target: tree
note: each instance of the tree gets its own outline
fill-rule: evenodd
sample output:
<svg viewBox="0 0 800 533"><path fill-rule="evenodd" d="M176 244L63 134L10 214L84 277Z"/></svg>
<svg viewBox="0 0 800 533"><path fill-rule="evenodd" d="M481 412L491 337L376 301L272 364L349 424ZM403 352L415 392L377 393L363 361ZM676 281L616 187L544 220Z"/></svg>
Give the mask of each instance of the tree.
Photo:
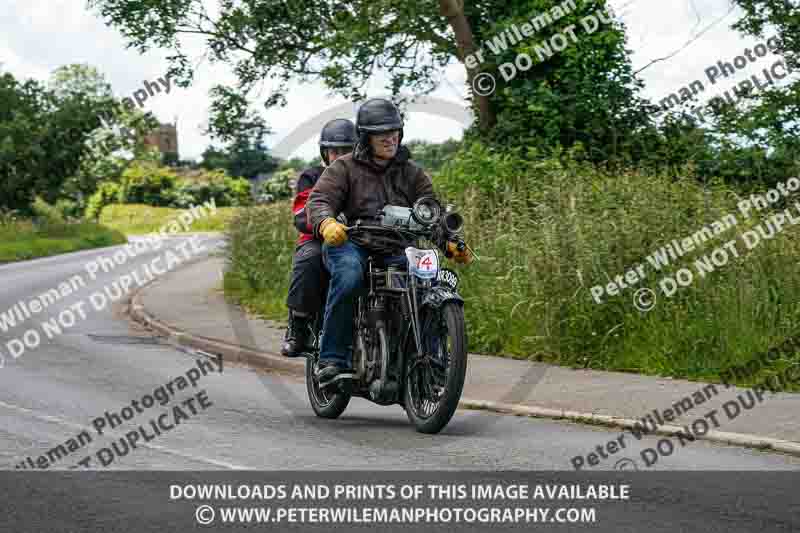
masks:
<svg viewBox="0 0 800 533"><path fill-rule="evenodd" d="M265 78L277 83L264 102L266 107L284 103L289 80L321 79L333 91L352 99L363 97L367 82L378 69L386 70L390 79L387 87L394 95L403 90L423 95L436 87L439 72L453 59L462 60L474 50L472 22L477 19L484 23L491 13L472 5L465 6L463 0L424 1L356 0L344 3L321 0L268 1L264 0L219 1L214 16L210 15L203 0L90 0L89 4L110 24L120 30L133 46L143 51L154 46L171 48L174 53L171 75L185 86L190 82L193 74L190 59L183 49L180 37L184 35L204 36L211 61L233 62L242 90L219 87L215 96L226 103L214 109L214 115L240 111L242 107L232 104ZM487 128L494 123L488 97L473 95L481 125ZM230 125L232 121L219 119L211 122ZM466 69L471 81L477 69Z"/></svg>
<svg viewBox="0 0 800 533"><path fill-rule="evenodd" d="M97 103L106 103L113 98L111 86L97 69L87 64L69 64L57 68L51 74L48 85L57 98L64 99L81 95Z"/></svg>
<svg viewBox="0 0 800 533"><path fill-rule="evenodd" d="M224 170L233 177L244 177L248 179L253 179L259 174L271 172L278 167L278 163L269 153L261 142L254 142L245 138L239 138L226 149L219 149L209 145L203 153L201 167L209 170L218 169Z"/></svg>
<svg viewBox="0 0 800 533"><path fill-rule="evenodd" d="M291 169L296 172L301 172L307 168L311 166L316 166L322 163L321 157L317 156L310 162L303 159L299 157L294 157L281 163L279 168L280 170ZM318 160L318 163L314 163Z"/></svg>
<svg viewBox="0 0 800 533"><path fill-rule="evenodd" d="M532 38L520 40L492 58L490 66L501 73L493 102L499 112L497 125L485 138L498 147L517 148L529 157L546 156L563 148L579 147L588 159L595 162L636 160L649 151L640 145L641 134L647 130L654 130L647 101L639 95L644 83L634 75L626 42L625 26L609 14L606 0L590 0L576 3L576 8L565 13ZM485 29L495 35L512 26L521 27L531 18L531 13L548 13L561 4L559 0L521 0L506 4L498 10L495 27Z"/></svg>
<svg viewBox="0 0 800 533"><path fill-rule="evenodd" d="M459 149L462 145L461 142L453 139L449 139L441 143L434 143L418 140L412 140L405 143L406 147L410 150L413 160L422 166L426 172L431 173L438 171Z"/></svg>
<svg viewBox="0 0 800 533"><path fill-rule="evenodd" d="M741 160L750 163L744 167L750 167L753 174L770 182L785 180L786 176L797 172L800 167L800 125L800 80L796 79L782 87L769 87L742 99L743 105L724 105L717 114L717 125L721 133L725 134L729 143L739 147L742 152ZM780 53L789 69L800 70L800 20L797 3L784 0L735 0L746 14L732 26L735 30L760 38L767 37L777 32L780 43ZM739 169L743 168L742 161L738 161Z"/></svg>
<svg viewBox="0 0 800 533"><path fill-rule="evenodd" d="M72 93L59 96L34 80L20 82L7 72L0 77L0 207L29 211L35 196L40 196L49 203L54 203L62 194L63 187L68 178L76 173L87 150L86 141L97 126L97 104L84 94Z"/></svg>
<svg viewBox="0 0 800 533"><path fill-rule="evenodd" d="M648 122L643 102L636 96L641 84L632 73L622 24L605 24L590 35L579 35L580 41L503 84L490 96L482 96L473 91L473 82L481 71L500 79L499 66L524 53L534 56L534 47L570 25L578 26L581 19L607 6L605 0L576 1L577 8L511 46L496 47L499 38L505 43L513 27L522 28L535 17L559 9L564 0L440 0L436 2L421 0L355 0L347 3L318 0L262 0L220 1L212 17L202 0L89 0L107 22L118 28L141 51L153 46L169 47L173 53L173 77L181 77L187 85L194 71L179 39L183 34L205 37L211 60L231 63L238 77L239 88L217 87L213 92L211 130L229 135L246 115L247 92L265 79L274 82L264 102L266 107L285 103L289 81L322 80L330 90L352 99L363 98L367 81L380 69L389 75L388 90L397 95L401 89L418 96L437 87L440 71L454 60L463 63L473 106L479 119L477 135L500 144L528 145L531 139L536 151L582 143L595 161L615 156ZM533 129L525 131L526 121L533 120Z"/></svg>
<svg viewBox="0 0 800 533"><path fill-rule="evenodd" d="M78 167L65 181L61 191L63 195L81 202L93 193L99 182L118 179L132 159L145 157L147 151L143 138L159 124L153 115L143 113L137 109L129 109L119 103L113 96L110 85L96 68L86 64L71 64L57 68L50 77L49 86L61 107L69 108L76 101L84 102L87 106L86 112L89 116L88 131L84 137L74 140L84 146Z"/></svg>
<svg viewBox="0 0 800 533"><path fill-rule="evenodd" d="M249 179L254 179L258 174L270 172L278 167L278 163L268 152L266 148L260 140L255 141L244 138L239 138L233 143L230 149L230 159L229 174L234 177L243 177Z"/></svg>

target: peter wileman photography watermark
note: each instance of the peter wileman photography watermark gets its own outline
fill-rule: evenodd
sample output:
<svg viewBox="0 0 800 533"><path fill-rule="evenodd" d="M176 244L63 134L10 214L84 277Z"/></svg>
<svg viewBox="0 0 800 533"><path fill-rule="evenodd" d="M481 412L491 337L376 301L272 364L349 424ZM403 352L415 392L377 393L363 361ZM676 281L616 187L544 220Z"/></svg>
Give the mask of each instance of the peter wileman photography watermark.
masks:
<svg viewBox="0 0 800 533"><path fill-rule="evenodd" d="M660 272L674 262L693 251L702 249L706 243L719 237L760 211L764 211L800 189L800 178L793 177L762 194L752 194L737 203L738 215L729 213L682 239L674 239L646 257L646 261L611 279L606 283L590 287L590 294L596 303L601 304L604 296L617 296L624 290L639 284L647 278L647 263L654 272ZM800 201L796 201L791 206L764 219L756 226L741 233L738 238L731 239L695 260L690 268L682 267L672 275L662 276L657 285L662 296L669 298L676 294L678 290L689 286L698 278L703 278L729 263L732 258L739 258L742 251L751 251L764 242L773 238L787 227L800 223ZM641 311L650 311L656 305L656 292L650 288L641 288L634 294L634 305Z"/></svg>
<svg viewBox="0 0 800 533"><path fill-rule="evenodd" d="M752 75L748 78L741 81L733 87L733 94L728 90L724 91L721 96L716 96L712 98L704 105L693 107L691 112L699 121L704 122L704 111L717 111L726 103L733 105L746 96L756 90L766 90L795 71L784 58L780 58L767 67L763 68L761 73ZM752 48L746 48L742 55L735 56L731 61L719 60L704 70L709 84L714 85L722 79L735 76L739 70L744 69L768 55L780 53L782 44L777 35L769 38L763 43L759 43ZM671 93L659 101L659 110L655 115L659 114L694 98L706 90L706 86L698 79L683 87L677 93Z"/></svg>
<svg viewBox="0 0 800 533"><path fill-rule="evenodd" d="M536 63L544 62L556 53L565 50L572 43L577 43L579 39L576 30L582 29L585 35L594 34L604 24L611 24L613 20L602 7L591 14L580 19L579 25L572 24L567 26L547 39L538 41L533 47L537 62L528 53L518 53L513 61L500 64L498 68L503 80L507 82L515 78L519 72L529 71ZM527 38L529 38L577 9L576 0L566 0L548 11L537 15L521 25L514 24L485 43L493 56L498 56ZM475 92L482 96L488 96L496 90L497 82L494 76L487 72L481 72L474 77L472 85ZM463 60L468 69L475 69L485 62L486 48L481 48Z"/></svg>
<svg viewBox="0 0 800 533"><path fill-rule="evenodd" d="M47 469L89 446L96 438L104 436L116 436L114 430L154 407L165 407L176 398L178 392L191 387L196 389L200 380L210 373L223 373L221 360L216 371L210 360L198 359L196 365L183 374L135 400L118 410L108 410L91 421L91 429L87 429L48 450L37 458L27 457L16 465L14 469ZM115 460L126 456L138 446L143 446L177 427L183 422L214 405L204 389L195 392L175 405L127 432L116 440L79 460L71 468L109 467Z"/></svg>
<svg viewBox="0 0 800 533"><path fill-rule="evenodd" d="M118 279L62 310L58 314L39 321L38 326L27 329L23 334L6 342L5 347L12 359L17 359L28 350L37 349L44 338L51 339L74 327L88 316L89 306L99 312L128 294L136 287L140 287L208 250L199 242L199 235L194 235L165 250L146 263L122 275ZM13 328L21 326L65 298L87 287L87 280L95 280L103 274L110 273L140 255L161 249L168 236L188 231L194 222L217 212L215 199L200 206L192 206L164 225L158 231L121 247L112 254L105 254L95 258L84 265L84 273L75 274L54 287L30 299L18 301L10 308L0 313L0 331L7 333ZM4 366L6 359L0 349L0 368Z"/></svg>
<svg viewBox="0 0 800 533"><path fill-rule="evenodd" d="M751 388L722 404L721 409L712 409L657 442L656 446L643 449L639 453L641 464L649 468L656 464L660 458L672 455L677 449L682 448L702 437L712 430L720 428L725 421L730 422L764 402L766 393L776 394L800 383L800 365L794 364L764 378ZM678 399L667 408L651 410L625 432L621 432L616 438L596 445L588 454L575 456L569 461L575 470L596 466L627 448L626 436L631 436L640 442L643 437L665 429L666 424L691 411L696 407L719 395L720 391L717 385L709 384L698 388L695 392ZM720 373L719 377L727 390L734 379L746 379L752 377L779 357L781 350L770 349L742 365L733 366ZM616 469L638 469L638 462L628 457L623 457L614 464Z"/></svg>
<svg viewBox="0 0 800 533"><path fill-rule="evenodd" d="M156 79L158 83L145 80L143 80L144 88L135 90L132 97L126 97L121 100L115 111L108 111L99 115L99 117L106 127L111 127L115 116L120 113L122 108L127 108L129 111L134 109L136 105L141 109L149 98L161 93L163 87L165 94L169 94L171 89L171 80L167 75Z"/></svg>

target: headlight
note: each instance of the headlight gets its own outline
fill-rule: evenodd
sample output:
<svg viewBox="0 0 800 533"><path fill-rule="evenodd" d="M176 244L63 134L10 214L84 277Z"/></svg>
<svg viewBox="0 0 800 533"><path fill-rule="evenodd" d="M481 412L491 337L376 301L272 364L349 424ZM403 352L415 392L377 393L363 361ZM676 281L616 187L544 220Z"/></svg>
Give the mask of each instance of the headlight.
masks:
<svg viewBox="0 0 800 533"><path fill-rule="evenodd" d="M412 217L416 222L425 226L430 226L438 223L441 217L441 205L434 199L427 196L416 201L412 209Z"/></svg>
<svg viewBox="0 0 800 533"><path fill-rule="evenodd" d="M443 225L448 232L452 234L456 234L460 233L463 228L464 222L463 217L459 213L451 211L445 214L443 221Z"/></svg>

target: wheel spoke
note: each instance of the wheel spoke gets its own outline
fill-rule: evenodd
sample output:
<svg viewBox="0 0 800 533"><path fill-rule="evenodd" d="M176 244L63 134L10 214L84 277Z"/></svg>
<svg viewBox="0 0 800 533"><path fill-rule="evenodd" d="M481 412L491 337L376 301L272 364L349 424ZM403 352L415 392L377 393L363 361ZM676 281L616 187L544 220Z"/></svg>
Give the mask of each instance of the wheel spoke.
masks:
<svg viewBox="0 0 800 533"><path fill-rule="evenodd" d="M457 340L454 336L456 332L450 330L444 309L425 317L422 336L422 344L425 351L421 358L418 353L409 363L407 374L407 383L412 411L420 418L426 419L431 417L443 408L448 397L449 388L452 380L457 379L453 374L453 350L456 346Z"/></svg>

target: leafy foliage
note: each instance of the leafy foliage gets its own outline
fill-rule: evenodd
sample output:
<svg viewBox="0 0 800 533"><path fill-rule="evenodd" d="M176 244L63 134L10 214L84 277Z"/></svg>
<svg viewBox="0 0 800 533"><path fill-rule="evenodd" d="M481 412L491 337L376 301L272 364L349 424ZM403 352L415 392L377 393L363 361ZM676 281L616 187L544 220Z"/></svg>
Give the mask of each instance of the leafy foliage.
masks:
<svg viewBox="0 0 800 533"><path fill-rule="evenodd" d="M51 202L56 200L64 183L78 168L86 150L83 142L97 125L94 104L83 96L71 96L61 99L34 80L20 82L7 72L0 77L0 207L21 210L29 213L34 197L38 195Z"/></svg>
<svg viewBox="0 0 800 533"><path fill-rule="evenodd" d="M461 146L461 142L453 139L450 139L442 143L434 143L426 141L416 140L412 140L404 143L411 152L413 160L420 165L426 172L431 173L438 171L458 150Z"/></svg>
<svg viewBox="0 0 800 533"><path fill-rule="evenodd" d="M194 73L189 55L183 48L180 36L185 33L204 36L210 61L230 64L239 81L237 88L218 86L214 88L209 131L223 140L231 140L239 130L248 130L253 121L247 110L249 105L246 95L264 80L274 81L263 102L266 108L285 103L289 81L322 80L331 90L351 99L362 98L368 81L380 68L389 74L388 88L395 94L402 90L422 94L435 88L439 70L457 55L457 45L449 36L449 21L441 15L439 3L419 0L400 2L361 0L334 3L323 0L309 0L218 2L212 13L203 0L167 0L160 2L145 0L90 0L89 4L111 25L119 29L133 47L143 50L156 46L173 49L170 77L185 85L191 82Z"/></svg>
<svg viewBox="0 0 800 533"><path fill-rule="evenodd" d="M224 170L233 177L242 177L253 180L257 175L270 172L278 167L278 162L273 158L260 140L252 140L245 138L239 138L224 149L220 149L210 146L203 152L200 167L210 170Z"/></svg>
<svg viewBox="0 0 800 533"><path fill-rule="evenodd" d="M251 204L251 185L246 179L228 177L223 171L211 171L203 174L200 178L184 179L178 181L174 190L169 193L170 205L183 208L213 200L218 206L245 206Z"/></svg>
<svg viewBox="0 0 800 533"><path fill-rule="evenodd" d="M121 190L120 186L116 183L112 182L106 182L99 184L94 194L88 199L85 215L87 219L95 220L98 219L104 207L119 201L119 197Z"/></svg>
<svg viewBox="0 0 800 533"><path fill-rule="evenodd" d="M156 206L168 206L171 202L170 192L174 189L177 179L175 172L167 168L148 163L134 162L122 175L120 191L118 199L120 203L138 203Z"/></svg>
<svg viewBox="0 0 800 533"><path fill-rule="evenodd" d="M219 207L238 207L250 205L252 200L250 183L246 179L229 177L224 171L194 172L181 178L173 169L159 165L151 161L135 161L124 172L119 183L111 182L102 182L89 200L85 214L86 218L95 219L100 217L105 207L114 204L140 204L156 207L187 208L207 202L212 201Z"/></svg>
<svg viewBox="0 0 800 533"><path fill-rule="evenodd" d="M261 192L266 195L270 195L274 201L292 197L293 193L293 184L297 177L297 171L291 168L287 168L277 172L269 179L262 182L262 187Z"/></svg>

